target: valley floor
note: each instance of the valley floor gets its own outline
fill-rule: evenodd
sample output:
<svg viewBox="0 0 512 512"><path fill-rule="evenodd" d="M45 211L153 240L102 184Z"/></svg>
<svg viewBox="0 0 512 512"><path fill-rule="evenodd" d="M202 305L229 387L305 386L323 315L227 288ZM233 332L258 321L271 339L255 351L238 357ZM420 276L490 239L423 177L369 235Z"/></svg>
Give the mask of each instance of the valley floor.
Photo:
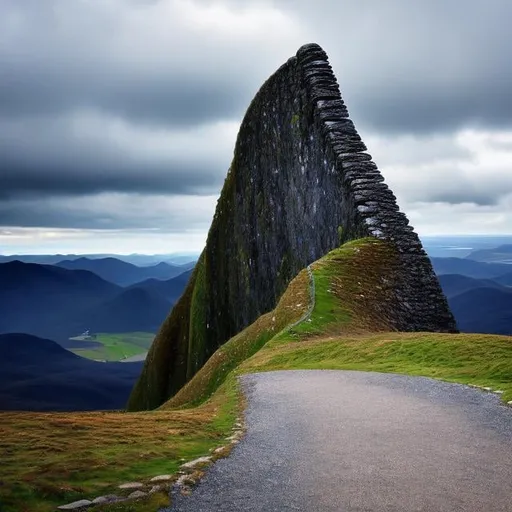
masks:
<svg viewBox="0 0 512 512"><path fill-rule="evenodd" d="M153 333L139 332L121 333L117 334L109 333L98 333L94 339L95 344L94 348L78 348L70 349L77 355L94 360L107 361L139 361L144 360L145 356L155 336Z"/></svg>

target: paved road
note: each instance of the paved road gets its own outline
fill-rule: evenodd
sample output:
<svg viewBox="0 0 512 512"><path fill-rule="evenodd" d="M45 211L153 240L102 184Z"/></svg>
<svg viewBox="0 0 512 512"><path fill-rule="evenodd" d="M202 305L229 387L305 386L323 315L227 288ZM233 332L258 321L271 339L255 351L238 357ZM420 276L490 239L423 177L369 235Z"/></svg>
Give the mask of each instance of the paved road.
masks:
<svg viewBox="0 0 512 512"><path fill-rule="evenodd" d="M287 511L386 512L512 512L512 409L499 404L497 396L466 387L423 378L356 372L326 371L296 371L267 373L243 377L249 400L246 415L248 433L229 457L214 465L190 497L178 497L170 512L283 512Z"/></svg>

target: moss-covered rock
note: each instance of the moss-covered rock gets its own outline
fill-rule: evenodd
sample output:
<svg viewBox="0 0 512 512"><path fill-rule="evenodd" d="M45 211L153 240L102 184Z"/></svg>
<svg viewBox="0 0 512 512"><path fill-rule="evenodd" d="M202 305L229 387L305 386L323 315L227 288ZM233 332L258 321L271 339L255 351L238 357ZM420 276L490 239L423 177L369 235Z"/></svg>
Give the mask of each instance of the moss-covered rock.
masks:
<svg viewBox="0 0 512 512"><path fill-rule="evenodd" d="M454 331L455 324L430 263L417 236L396 204L395 197L386 185L350 120L325 53L318 45L311 44L303 47L264 84L250 105L239 131L233 159L218 203L205 248L185 293L162 326L149 353L142 375L130 398L129 410L155 408L178 391L219 347L262 315L272 310L294 276L307 265L347 241L370 236L385 240L393 245L401 279L396 280L394 328L402 330Z"/></svg>

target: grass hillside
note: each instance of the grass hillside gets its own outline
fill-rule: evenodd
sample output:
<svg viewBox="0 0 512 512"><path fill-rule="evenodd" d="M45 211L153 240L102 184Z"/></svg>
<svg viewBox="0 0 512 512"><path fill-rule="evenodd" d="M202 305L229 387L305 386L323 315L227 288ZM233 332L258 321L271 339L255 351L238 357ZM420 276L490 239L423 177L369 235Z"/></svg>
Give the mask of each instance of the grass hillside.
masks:
<svg viewBox="0 0 512 512"><path fill-rule="evenodd" d="M0 492L6 511L51 511L53 505L114 491L116 484L132 480L145 480L156 474L175 472L181 459L191 459L222 443L240 409L237 391L237 374L283 369L335 369L392 372L433 377L453 382L480 385L503 391L503 400L512 400L512 337L476 334L399 333L389 330L385 304L392 299L392 283L387 272L392 266L392 250L383 242L365 239L346 244L312 265L311 274L305 269L292 281L275 310L261 317L219 349L183 389L159 409L151 412L50 415L10 413L0 417L5 434L0 442L0 456L4 462L0 469ZM145 510L141 502L125 510Z"/></svg>
<svg viewBox="0 0 512 512"><path fill-rule="evenodd" d="M376 240L365 239L348 243L311 265L315 289L314 307L309 318L272 336L261 350L238 366L235 373L241 373L287 369L336 369L400 373L433 377L453 382L480 385L503 391L504 400L512 400L512 337L480 334L401 333L388 330L385 302L389 300L391 287L383 287L382 279L392 262L390 248L384 243ZM165 404L164 408L195 405L208 397L222 380L218 378L219 373L227 373L224 369L224 355L234 349L236 337L244 339L248 330L256 330L256 322L218 350L201 370L178 394ZM265 330L257 329L258 337L269 335Z"/></svg>

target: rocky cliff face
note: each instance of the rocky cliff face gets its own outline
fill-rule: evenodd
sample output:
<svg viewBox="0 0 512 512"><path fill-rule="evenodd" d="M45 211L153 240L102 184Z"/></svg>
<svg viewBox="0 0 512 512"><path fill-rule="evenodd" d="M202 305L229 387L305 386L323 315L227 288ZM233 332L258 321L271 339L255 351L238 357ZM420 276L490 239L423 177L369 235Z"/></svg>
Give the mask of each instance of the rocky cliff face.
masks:
<svg viewBox="0 0 512 512"><path fill-rule="evenodd" d="M184 294L162 326L149 353L143 373L131 397L129 406L132 410L153 408L161 404L191 378L217 348L264 313L272 309L292 278L303 268L347 240L370 236L386 240L394 246L401 271L395 285L395 301L390 316L394 329L405 331L455 331L455 322L421 243L396 203L396 198L387 186L350 119L325 53L318 45L310 44L303 47L264 84L250 105L240 128L233 159L219 200L206 245Z"/></svg>

